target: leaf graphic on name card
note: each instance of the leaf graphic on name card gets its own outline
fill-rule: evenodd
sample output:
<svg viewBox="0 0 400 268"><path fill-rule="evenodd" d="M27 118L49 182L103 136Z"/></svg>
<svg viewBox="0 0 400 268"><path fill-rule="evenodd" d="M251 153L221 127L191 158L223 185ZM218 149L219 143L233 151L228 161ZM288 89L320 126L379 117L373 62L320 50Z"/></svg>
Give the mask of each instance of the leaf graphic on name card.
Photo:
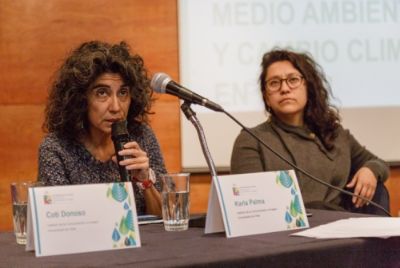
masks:
<svg viewBox="0 0 400 268"><path fill-rule="evenodd" d="M132 246L136 245L136 242L134 238L130 235L131 236L126 237L124 242L125 246Z"/></svg>
<svg viewBox="0 0 400 268"><path fill-rule="evenodd" d="M132 246L136 245L136 241L132 235L129 236L130 244Z"/></svg>
<svg viewBox="0 0 400 268"><path fill-rule="evenodd" d="M287 223L291 223L292 222L292 218L290 214L286 211L285 216L285 220Z"/></svg>
<svg viewBox="0 0 400 268"><path fill-rule="evenodd" d="M295 207L294 201L292 200L290 204L290 214L292 217L296 217L298 213Z"/></svg>
<svg viewBox="0 0 400 268"><path fill-rule="evenodd" d="M126 225L125 217L122 217L121 221L120 222L119 228L119 232L124 235L128 234L129 230L129 229Z"/></svg>
<svg viewBox="0 0 400 268"><path fill-rule="evenodd" d="M298 214L302 214L302 210L299 197L298 195L295 195L293 202L294 209L295 209Z"/></svg>
<svg viewBox="0 0 400 268"><path fill-rule="evenodd" d="M117 229L115 227L112 234L112 240L116 242L120 240L120 235Z"/></svg>
<svg viewBox="0 0 400 268"><path fill-rule="evenodd" d="M295 189L293 188L291 188L291 194L294 195L297 193Z"/></svg>
<svg viewBox="0 0 400 268"><path fill-rule="evenodd" d="M129 210L126 216L125 220L125 224L128 229L132 231L134 231L133 216L132 212L133 211Z"/></svg>
<svg viewBox="0 0 400 268"><path fill-rule="evenodd" d="M301 216L297 219L296 220L296 226L299 227L304 227L305 225L303 218Z"/></svg>
<svg viewBox="0 0 400 268"><path fill-rule="evenodd" d="M126 210L130 209L130 205L129 207L128 203L125 202L124 205L124 209Z"/></svg>
<svg viewBox="0 0 400 268"><path fill-rule="evenodd" d="M293 184L293 180L287 171L280 171L279 174L279 181L284 187L288 188Z"/></svg>
<svg viewBox="0 0 400 268"><path fill-rule="evenodd" d="M112 196L116 201L121 202L125 200L127 198L128 194L125 188L123 183L114 183L112 189Z"/></svg>

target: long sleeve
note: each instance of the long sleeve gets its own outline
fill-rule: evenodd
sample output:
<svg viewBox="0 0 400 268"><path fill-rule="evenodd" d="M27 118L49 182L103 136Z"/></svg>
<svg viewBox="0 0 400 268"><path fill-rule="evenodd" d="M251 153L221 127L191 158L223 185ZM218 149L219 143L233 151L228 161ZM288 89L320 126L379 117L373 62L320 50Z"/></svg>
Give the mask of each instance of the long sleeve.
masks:
<svg viewBox="0 0 400 268"><path fill-rule="evenodd" d="M359 143L349 131L346 131L348 136L350 147L351 145L351 164L352 174L362 167L367 167L371 169L378 181L382 182L386 181L389 175L389 169L385 162L381 159L376 156L369 151L363 146L359 144Z"/></svg>
<svg viewBox="0 0 400 268"><path fill-rule="evenodd" d="M146 126L144 129L143 137L145 137L144 146L146 148L142 148L146 151L149 158L150 163L150 167L152 168L156 175L157 179L155 186L157 190L161 191L161 183L160 178L159 180L161 174L166 174L167 172L166 168L165 167L164 161L158 141L154 133L151 128Z"/></svg>
<svg viewBox="0 0 400 268"><path fill-rule="evenodd" d="M265 170L263 162L263 156L258 143L254 138L244 131L241 132L235 141L231 158L231 174L245 173L260 172Z"/></svg>

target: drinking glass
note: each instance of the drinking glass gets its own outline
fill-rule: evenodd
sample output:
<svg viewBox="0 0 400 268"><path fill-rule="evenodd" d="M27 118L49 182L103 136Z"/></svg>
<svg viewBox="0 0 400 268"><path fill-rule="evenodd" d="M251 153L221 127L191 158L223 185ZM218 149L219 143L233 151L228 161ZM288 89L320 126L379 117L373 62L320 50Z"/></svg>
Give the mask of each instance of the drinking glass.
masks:
<svg viewBox="0 0 400 268"><path fill-rule="evenodd" d="M13 219L14 231L16 238L16 242L19 244L26 244L27 217L28 192L29 187L40 186L45 185L41 182L36 182L27 181L23 182L17 182L11 183L11 193L12 201Z"/></svg>
<svg viewBox="0 0 400 268"><path fill-rule="evenodd" d="M189 185L190 173L174 173L168 174L161 175L162 185L162 211L165 231L183 231L188 229L189 217L189 208L190 204L189 195Z"/></svg>

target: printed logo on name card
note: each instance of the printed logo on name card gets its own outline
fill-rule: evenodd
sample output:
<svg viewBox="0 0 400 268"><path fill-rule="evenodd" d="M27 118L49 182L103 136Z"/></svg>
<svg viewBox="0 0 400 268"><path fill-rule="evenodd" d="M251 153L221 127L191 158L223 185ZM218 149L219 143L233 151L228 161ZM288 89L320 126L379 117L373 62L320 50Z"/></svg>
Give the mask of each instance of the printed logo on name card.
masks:
<svg viewBox="0 0 400 268"><path fill-rule="evenodd" d="M45 193L43 197L44 204L47 205L52 204L52 199L50 194L46 193Z"/></svg>
<svg viewBox="0 0 400 268"><path fill-rule="evenodd" d="M234 196L239 196L240 194L240 188L238 187L234 184L232 187L233 192Z"/></svg>
<svg viewBox="0 0 400 268"><path fill-rule="evenodd" d="M236 196L244 196L248 195L250 196L257 192L257 188L256 187L252 185L248 186L249 185L243 186L238 186L235 184L234 183L232 187L233 195Z"/></svg>

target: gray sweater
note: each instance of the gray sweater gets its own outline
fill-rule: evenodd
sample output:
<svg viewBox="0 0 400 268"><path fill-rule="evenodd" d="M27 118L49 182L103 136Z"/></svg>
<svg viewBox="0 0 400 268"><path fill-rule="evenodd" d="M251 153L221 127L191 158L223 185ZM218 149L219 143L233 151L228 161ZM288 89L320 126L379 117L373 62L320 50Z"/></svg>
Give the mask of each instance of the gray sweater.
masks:
<svg viewBox="0 0 400 268"><path fill-rule="evenodd" d="M51 132L43 141L39 148L39 174L38 180L45 182L48 185L88 184L89 183L102 183L119 181L120 177L117 164L111 160L104 162L95 159L91 154L81 143L61 138ZM152 130L146 125L141 124L138 132L141 135L134 135L130 132L130 139L137 142L140 146L147 154L149 158L150 166L154 171L157 178L159 174L166 174L166 170L158 142ZM146 210L143 193L135 183L133 183L137 212L139 214L144 214ZM155 186L160 192L161 189L161 182L157 179Z"/></svg>
<svg viewBox="0 0 400 268"><path fill-rule="evenodd" d="M328 152L317 136L305 128L289 126L274 118L267 121L251 129L263 141L286 158L301 168L324 181L341 188L345 187L357 170L364 166L370 168L378 180L383 182L388 178L389 170L385 163L359 144L349 131L339 127L338 136L335 140L335 148ZM246 132L242 130L235 142L231 158L231 173L234 174L294 169L258 142ZM340 193L321 184L296 171L300 187L305 204L319 202L341 207L342 197Z"/></svg>

